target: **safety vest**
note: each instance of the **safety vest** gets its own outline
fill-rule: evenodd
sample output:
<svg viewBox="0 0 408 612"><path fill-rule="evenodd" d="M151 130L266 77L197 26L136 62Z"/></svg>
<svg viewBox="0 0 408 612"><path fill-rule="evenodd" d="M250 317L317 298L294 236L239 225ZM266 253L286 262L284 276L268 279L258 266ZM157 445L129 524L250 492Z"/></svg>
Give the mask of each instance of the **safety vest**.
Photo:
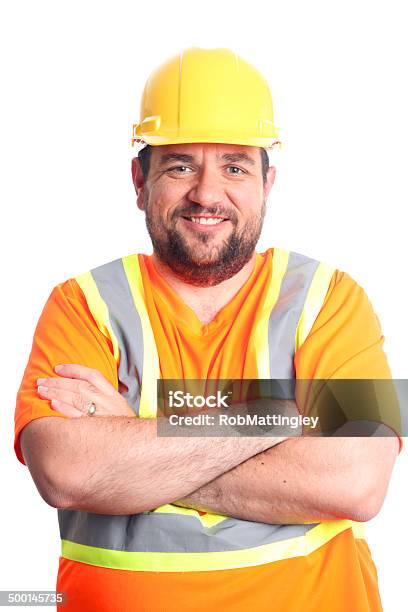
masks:
<svg viewBox="0 0 408 612"><path fill-rule="evenodd" d="M309 524L265 524L209 513L202 515L195 510L167 504L153 510L131 515L105 515L65 509L58 509L58 515L62 545L61 557L92 565L125 570L167 572L211 571L252 566L309 554L346 529L352 529L356 537L363 537L361 524L348 520L335 520ZM157 381L160 377L158 353L146 306L138 254L127 256L94 269L76 278L99 329L111 343L117 366L119 390L139 418L156 417L157 395ZM273 254L272 277L255 333L255 340L258 378L295 380L294 355L308 335L324 301L334 269L325 264L297 253L275 248Z"/></svg>

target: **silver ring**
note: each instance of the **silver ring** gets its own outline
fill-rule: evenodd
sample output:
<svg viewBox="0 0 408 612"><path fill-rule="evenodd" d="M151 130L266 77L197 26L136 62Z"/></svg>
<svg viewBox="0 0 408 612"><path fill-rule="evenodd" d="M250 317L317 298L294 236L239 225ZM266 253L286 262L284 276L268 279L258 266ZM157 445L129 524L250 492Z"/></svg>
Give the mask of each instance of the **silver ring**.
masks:
<svg viewBox="0 0 408 612"><path fill-rule="evenodd" d="M89 407L87 412L88 416L92 416L94 415L96 411L96 407L94 403L92 401Z"/></svg>

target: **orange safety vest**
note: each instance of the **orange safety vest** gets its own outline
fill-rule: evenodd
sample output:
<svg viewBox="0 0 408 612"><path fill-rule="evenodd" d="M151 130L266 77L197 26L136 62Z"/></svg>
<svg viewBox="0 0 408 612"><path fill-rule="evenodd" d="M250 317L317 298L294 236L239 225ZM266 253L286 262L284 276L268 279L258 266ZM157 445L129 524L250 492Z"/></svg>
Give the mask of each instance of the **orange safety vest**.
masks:
<svg viewBox="0 0 408 612"><path fill-rule="evenodd" d="M170 504L166 504L149 512L123 516L102 515L74 510L58 509L63 558L106 568L152 572L183 572L219 570L248 567L309 554L346 529L352 528L355 538L363 537L361 524L348 520L336 520L313 524L264 524L216 514L202 513ZM139 418L156 417L157 395L157 381L160 377L158 354L146 306L138 255L131 255L99 267L76 278L98 327L111 343L118 370L119 389ZM256 358L259 378L295 380L293 361L295 353L304 342L322 306L334 270L325 264L297 253L274 249L272 278L256 330Z"/></svg>

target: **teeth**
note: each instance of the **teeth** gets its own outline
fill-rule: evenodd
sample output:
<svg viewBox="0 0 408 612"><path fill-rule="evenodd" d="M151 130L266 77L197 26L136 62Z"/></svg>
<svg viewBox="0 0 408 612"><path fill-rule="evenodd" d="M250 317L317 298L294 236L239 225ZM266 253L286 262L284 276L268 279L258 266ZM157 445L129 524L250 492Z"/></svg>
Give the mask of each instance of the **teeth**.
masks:
<svg viewBox="0 0 408 612"><path fill-rule="evenodd" d="M190 217L191 220L196 223L203 224L211 225L221 223L224 219L207 217L206 218L202 217Z"/></svg>

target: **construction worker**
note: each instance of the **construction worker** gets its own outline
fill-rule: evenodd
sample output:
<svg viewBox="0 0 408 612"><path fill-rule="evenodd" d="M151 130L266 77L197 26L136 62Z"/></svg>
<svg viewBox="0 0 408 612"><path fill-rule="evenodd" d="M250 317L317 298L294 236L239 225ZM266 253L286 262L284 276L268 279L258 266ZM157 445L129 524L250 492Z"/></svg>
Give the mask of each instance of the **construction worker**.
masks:
<svg viewBox="0 0 408 612"><path fill-rule="evenodd" d="M356 379L390 379L379 322L363 289L348 274L303 255L272 247L261 253L255 251L276 169L269 166L267 150L278 141L268 84L255 68L229 50L192 48L167 61L150 76L143 93L140 122L134 127L133 140L145 145L131 164L138 206L144 212L154 254L132 254L59 284L52 292L39 319L30 356L16 402L15 450L19 460L27 465L43 499L58 510L62 546L56 590L66 593L65 611L171 612L178 611L373 612L381 609L375 566L362 531L363 523L378 514L402 440L392 432L388 437L296 436L159 436L157 427L167 419L158 412L157 380Z"/></svg>

